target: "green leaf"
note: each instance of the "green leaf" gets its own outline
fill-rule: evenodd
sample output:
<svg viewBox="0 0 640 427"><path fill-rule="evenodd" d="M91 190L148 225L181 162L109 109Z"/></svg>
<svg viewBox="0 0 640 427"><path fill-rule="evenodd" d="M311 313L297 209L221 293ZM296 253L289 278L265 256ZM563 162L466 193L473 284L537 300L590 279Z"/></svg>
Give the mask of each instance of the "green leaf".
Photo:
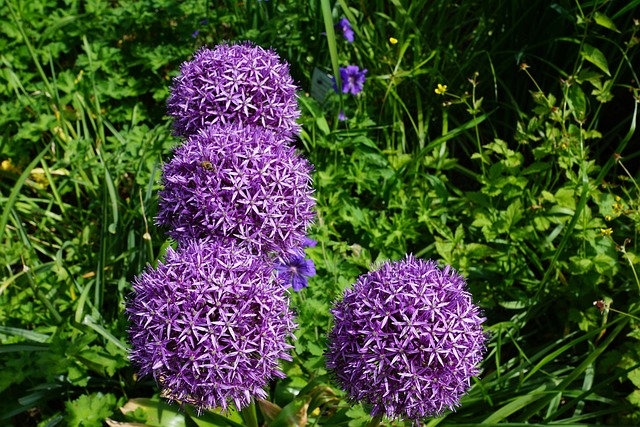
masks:
<svg viewBox="0 0 640 427"><path fill-rule="evenodd" d="M596 271L600 274L612 274L616 272L618 263L617 260L608 255L604 254L599 254L594 257L593 261Z"/></svg>
<svg viewBox="0 0 640 427"><path fill-rule="evenodd" d="M240 414L235 408L229 407L229 413L225 415L211 411L207 411L198 416L195 416L195 412L189 405L186 410L190 417L190 420L194 422L199 427L243 427L244 425Z"/></svg>
<svg viewBox="0 0 640 427"><path fill-rule="evenodd" d="M591 82L598 81L602 78L602 74L599 73L589 68L583 68L576 77L576 82L580 84L581 84L587 81Z"/></svg>
<svg viewBox="0 0 640 427"><path fill-rule="evenodd" d="M620 33L620 32L611 18L610 18L606 15L600 12L595 12L593 16L594 19L597 24L605 28L609 29L618 33Z"/></svg>
<svg viewBox="0 0 640 427"><path fill-rule="evenodd" d="M41 343L45 343L49 339L49 335L42 334L32 331L24 329L4 326L0 326L0 334L9 335L20 337L31 341Z"/></svg>
<svg viewBox="0 0 640 427"><path fill-rule="evenodd" d="M604 72L609 76L611 76L606 58L602 52L598 49L590 45L585 43L582 47L582 49L580 53L583 58L590 62Z"/></svg>
<svg viewBox="0 0 640 427"><path fill-rule="evenodd" d="M352 419L348 424L349 427L363 427L367 424L370 417L369 413L365 411L361 404L356 404L346 411L347 416Z"/></svg>
<svg viewBox="0 0 640 427"><path fill-rule="evenodd" d="M295 399L284 407L273 421L269 425L272 427L294 427L307 425L307 410L312 397L306 395L304 396L295 398Z"/></svg>
<svg viewBox="0 0 640 427"><path fill-rule="evenodd" d="M568 208L574 210L576 209L575 191L572 189L564 187L566 188L561 188L556 192L555 196L554 196L559 206Z"/></svg>
<svg viewBox="0 0 640 427"><path fill-rule="evenodd" d="M633 405L637 407L640 407L640 390L636 390L631 393L631 394L627 396L627 400Z"/></svg>
<svg viewBox="0 0 640 427"><path fill-rule="evenodd" d="M517 310L526 308L527 306L526 302L522 301L500 301L498 304L503 307L510 310Z"/></svg>
<svg viewBox="0 0 640 427"><path fill-rule="evenodd" d="M577 275L584 274L591 270L593 266L593 261L588 258L583 258L578 256L570 257L570 272Z"/></svg>
<svg viewBox="0 0 640 427"><path fill-rule="evenodd" d="M587 102L586 97L583 91L580 86L573 84L575 85L570 86L569 88L567 100L572 113L577 121L584 121L586 117L587 109Z"/></svg>
<svg viewBox="0 0 640 427"><path fill-rule="evenodd" d="M122 355L111 355L105 352L102 347L96 346L91 346L81 351L76 357L78 360L91 369L101 374L101 375L111 377L115 375L117 369L127 365L127 359Z"/></svg>
<svg viewBox="0 0 640 427"><path fill-rule="evenodd" d="M181 412L178 405L171 406L155 397L153 399L141 398L130 399L120 410L129 420L131 416L137 417L131 421L139 421L139 417L141 413L145 415L145 424L151 427L186 427L185 414Z"/></svg>
<svg viewBox="0 0 640 427"><path fill-rule="evenodd" d="M102 427L102 423L107 417L111 415L116 405L116 397L112 394L93 393L89 395L81 395L78 399L65 403L67 414L65 418L69 427Z"/></svg>
<svg viewBox="0 0 640 427"><path fill-rule="evenodd" d="M6 228L9 216L16 202L25 182L31 173L32 169L36 166L48 151L49 147L47 146L33 159L29 165L27 165L12 189L8 199L4 203L2 214L0 218L0 241L3 241L3 234Z"/></svg>

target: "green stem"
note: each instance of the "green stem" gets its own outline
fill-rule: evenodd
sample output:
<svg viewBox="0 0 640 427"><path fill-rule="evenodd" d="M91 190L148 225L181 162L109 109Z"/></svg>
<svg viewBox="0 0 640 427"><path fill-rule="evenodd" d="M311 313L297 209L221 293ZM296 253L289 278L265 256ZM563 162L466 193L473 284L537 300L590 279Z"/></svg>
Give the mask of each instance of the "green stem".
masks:
<svg viewBox="0 0 640 427"><path fill-rule="evenodd" d="M246 426L247 427L258 427L257 415L256 411L255 402L252 400L250 404L246 407L241 410L241 414Z"/></svg>
<svg viewBox="0 0 640 427"><path fill-rule="evenodd" d="M326 35L332 66L332 70L334 75L337 91L339 98L339 110L343 110L342 84L340 76L340 71L337 46L336 38L334 28L334 22L333 22L331 5L329 0L321 0L321 8L325 26ZM334 128L336 127L339 121L335 119L334 124Z"/></svg>
<svg viewBox="0 0 640 427"><path fill-rule="evenodd" d="M637 317L627 313L620 311L617 310L610 307L609 306L609 311L614 312L620 315L625 316L626 316L635 320L640 321L640 318Z"/></svg>
<svg viewBox="0 0 640 427"><path fill-rule="evenodd" d="M371 420L367 425L366 427L378 427L382 419L382 415L378 415L371 419Z"/></svg>

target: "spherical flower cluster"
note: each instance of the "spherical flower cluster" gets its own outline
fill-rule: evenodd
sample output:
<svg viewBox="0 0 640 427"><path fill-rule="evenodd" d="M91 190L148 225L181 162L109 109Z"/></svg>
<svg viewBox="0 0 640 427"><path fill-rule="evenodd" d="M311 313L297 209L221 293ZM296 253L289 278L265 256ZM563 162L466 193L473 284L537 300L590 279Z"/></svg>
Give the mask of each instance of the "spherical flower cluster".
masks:
<svg viewBox="0 0 640 427"><path fill-rule="evenodd" d="M182 64L179 75L174 79L167 105L167 114L174 117L174 134L187 137L211 124L242 123L262 126L279 132L288 137L299 132L299 126L296 121L300 114L297 103L296 87L289 73L289 66L273 51L246 42L242 44L220 44L213 49L203 48L195 53L193 60Z"/></svg>
<svg viewBox="0 0 640 427"><path fill-rule="evenodd" d="M345 291L344 298L333 307L334 326L329 335L329 348L326 354L328 367L351 399L372 405L372 415L417 420L427 416L442 414L447 409L454 409L470 386L470 378L478 373L477 367L485 351L485 337L481 324L484 320L473 302L464 280L453 268L446 266L441 270L434 261L422 261L409 255L402 261L384 264L377 270L361 276L352 288Z"/></svg>
<svg viewBox="0 0 640 427"><path fill-rule="evenodd" d="M133 280L134 293L127 307L132 345L131 360L139 366L141 375L152 375L161 387L163 396L171 401L193 404L199 410L221 407L226 411L230 402L239 410L249 405L251 396L268 397L262 387L275 377L284 378L284 374L278 369L278 359L291 360L288 351L293 347L286 341L293 336L294 325L286 296L274 273L271 261L238 248L234 241L212 241L204 239L183 243L178 251L168 248L164 263L160 262L155 270L149 267Z"/></svg>
<svg viewBox="0 0 640 427"><path fill-rule="evenodd" d="M165 188L159 192L159 209L157 223L168 227L168 235L177 240L208 237L236 238L253 251L267 253L273 252L281 254L301 245L314 217L313 208L315 203L312 197L311 166L307 160L299 156L281 135L261 127L234 125L212 125L192 136L176 149L171 160L164 166L162 180Z"/></svg>

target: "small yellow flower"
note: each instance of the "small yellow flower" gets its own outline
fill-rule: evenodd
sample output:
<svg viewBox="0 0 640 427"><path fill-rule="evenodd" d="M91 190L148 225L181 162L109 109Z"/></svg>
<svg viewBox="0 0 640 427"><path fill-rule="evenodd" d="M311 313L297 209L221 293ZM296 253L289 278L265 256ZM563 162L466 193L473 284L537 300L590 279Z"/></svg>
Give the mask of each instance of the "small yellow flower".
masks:
<svg viewBox="0 0 640 427"><path fill-rule="evenodd" d="M444 95L447 90L447 85L438 84L435 90L435 93L439 95Z"/></svg>
<svg viewBox="0 0 640 427"><path fill-rule="evenodd" d="M602 235L606 236L611 235L613 231L612 228L601 228L601 231Z"/></svg>
<svg viewBox="0 0 640 427"><path fill-rule="evenodd" d="M398 39L394 38L395 37L391 37L390 36L389 41L392 45L394 45L398 43Z"/></svg>
<svg viewBox="0 0 640 427"><path fill-rule="evenodd" d="M619 196L615 196L615 200L618 201L622 200L621 199L621 197Z"/></svg>
<svg viewBox="0 0 640 427"><path fill-rule="evenodd" d="M605 221L611 221L612 219L613 218L609 215L605 215L605 218L604 216Z"/></svg>

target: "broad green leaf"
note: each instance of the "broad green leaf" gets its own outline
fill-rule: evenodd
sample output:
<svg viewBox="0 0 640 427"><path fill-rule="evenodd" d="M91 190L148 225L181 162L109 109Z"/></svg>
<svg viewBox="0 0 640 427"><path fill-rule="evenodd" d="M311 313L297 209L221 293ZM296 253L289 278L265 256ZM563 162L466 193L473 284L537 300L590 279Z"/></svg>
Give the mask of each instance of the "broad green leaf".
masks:
<svg viewBox="0 0 640 427"><path fill-rule="evenodd" d="M577 275L584 274L588 272L593 266L593 261L589 258L584 258L577 256L573 256L575 257L570 257L570 272Z"/></svg>
<svg viewBox="0 0 640 427"><path fill-rule="evenodd" d="M569 87L567 100L572 113L575 119L581 122L585 120L587 111L587 102L586 97L583 91L579 85L575 84Z"/></svg>
<svg viewBox="0 0 640 427"><path fill-rule="evenodd" d="M627 400L633 405L637 407L640 407L640 390L636 390L627 396Z"/></svg>
<svg viewBox="0 0 640 427"><path fill-rule="evenodd" d="M600 274L613 274L617 269L618 264L617 260L607 255L603 254L597 254L593 260L596 271Z"/></svg>
<svg viewBox="0 0 640 427"><path fill-rule="evenodd" d="M593 16L594 19L597 24L601 26L609 29L618 33L620 33L620 32L611 18L610 18L606 15L600 12L595 12Z"/></svg>
<svg viewBox="0 0 640 427"><path fill-rule="evenodd" d="M607 76L611 76L609 69L608 63L603 53L598 49L590 45L585 43L582 47L581 56L607 74Z"/></svg>
<svg viewBox="0 0 640 427"><path fill-rule="evenodd" d="M576 82L580 84L587 81L592 82L600 80L602 78L602 74L598 72L588 68L584 68L586 69L582 69L576 77Z"/></svg>
<svg viewBox="0 0 640 427"><path fill-rule="evenodd" d="M307 410L312 397L307 395L306 396L298 397L284 407L277 416L270 424L270 427L302 427L307 425Z"/></svg>
<svg viewBox="0 0 640 427"><path fill-rule="evenodd" d="M186 427L185 414L181 412L178 405L169 405L156 397L152 399L146 398L139 398L131 399L119 410L126 416L135 412L136 418L141 414L146 415L145 424L151 427ZM137 419L131 421L139 421Z"/></svg>
<svg viewBox="0 0 640 427"><path fill-rule="evenodd" d="M526 302L522 301L500 301L498 304L506 309L515 310L526 308L527 306Z"/></svg>
<svg viewBox="0 0 640 427"><path fill-rule="evenodd" d="M194 411L191 407L187 407L187 411L190 416L190 420L194 422L199 427L244 427L243 421L239 413L235 409L229 408L229 413L225 415L210 411L205 412L198 416L194 415Z"/></svg>
<svg viewBox="0 0 640 427"><path fill-rule="evenodd" d="M68 426L73 427L102 427L102 423L113 411L116 405L116 397L112 394L93 393L89 395L82 395L77 399L65 404L67 413L65 417Z"/></svg>

